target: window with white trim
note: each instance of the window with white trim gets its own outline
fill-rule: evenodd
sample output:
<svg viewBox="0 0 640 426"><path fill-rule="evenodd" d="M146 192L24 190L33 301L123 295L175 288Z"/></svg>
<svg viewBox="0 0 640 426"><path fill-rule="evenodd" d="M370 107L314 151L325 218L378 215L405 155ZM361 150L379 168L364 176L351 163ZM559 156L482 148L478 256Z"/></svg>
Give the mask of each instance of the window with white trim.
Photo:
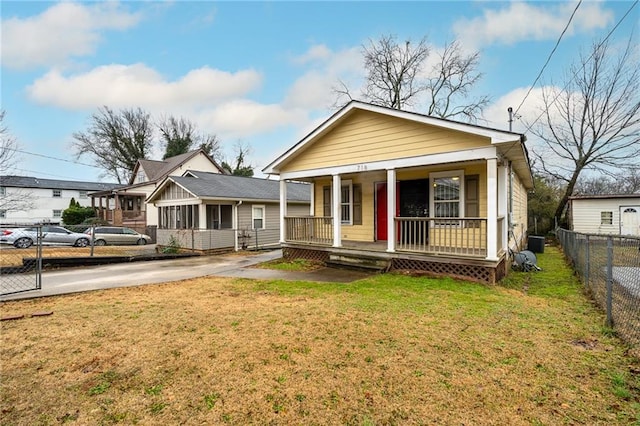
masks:
<svg viewBox="0 0 640 426"><path fill-rule="evenodd" d="M60 218L62 215L62 210L53 210L53 214L52 217L56 218Z"/></svg>
<svg viewBox="0 0 640 426"><path fill-rule="evenodd" d="M612 225L613 223L613 212L611 211L602 211L601 214L601 225Z"/></svg>
<svg viewBox="0 0 640 426"><path fill-rule="evenodd" d="M432 216L435 217L454 218L463 217L464 207L464 175L463 170L454 171L431 173L430 178L432 190L430 192L430 197Z"/></svg>
<svg viewBox="0 0 640 426"><path fill-rule="evenodd" d="M83 190L79 191L79 197L80 199L84 199L88 198L87 191L81 191Z"/></svg>
<svg viewBox="0 0 640 426"><path fill-rule="evenodd" d="M53 189L52 192L52 197L61 197L61 190L59 189Z"/></svg>
<svg viewBox="0 0 640 426"><path fill-rule="evenodd" d="M340 203L341 217L341 222L344 224L352 224L353 210L353 192L352 185L351 181L343 181L341 187L341 199Z"/></svg>
<svg viewBox="0 0 640 426"><path fill-rule="evenodd" d="M253 205L252 208L252 229L265 229L266 219L265 214L266 210L264 205Z"/></svg>
<svg viewBox="0 0 640 426"><path fill-rule="evenodd" d="M146 176L144 170L140 170L137 172L136 179L136 183L142 183L147 181Z"/></svg>

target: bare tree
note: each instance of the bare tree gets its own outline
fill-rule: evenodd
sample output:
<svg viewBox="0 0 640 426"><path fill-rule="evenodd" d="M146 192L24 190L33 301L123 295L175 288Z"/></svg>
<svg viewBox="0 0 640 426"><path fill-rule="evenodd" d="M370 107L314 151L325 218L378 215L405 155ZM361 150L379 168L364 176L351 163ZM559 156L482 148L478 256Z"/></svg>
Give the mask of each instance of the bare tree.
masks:
<svg viewBox="0 0 640 426"><path fill-rule="evenodd" d="M640 148L640 73L637 63L637 50L630 40L617 56L606 41L593 44L588 57L581 53L579 61L571 66L562 89L551 86L543 90L543 121L531 131L541 140L541 146L534 152L543 170L555 178L566 183L566 189L555 212L555 218L560 220L569 198L574 192L576 184L583 171L588 170L607 172L616 169L637 167Z"/></svg>
<svg viewBox="0 0 640 426"><path fill-rule="evenodd" d="M116 112L105 106L91 116L90 125L87 131L74 133L76 156L78 158L86 154L90 155L97 166L105 171L103 175L115 178L118 183L127 182L138 160L146 158L151 150L153 141L153 126L149 114L141 109L127 109Z"/></svg>
<svg viewBox="0 0 640 426"><path fill-rule="evenodd" d="M485 95L474 98L469 98L471 91L482 77L482 73L476 71L479 65L480 56L478 51L464 55L458 42L454 41L446 44L442 53L438 55L439 60L432 70L433 77L428 79L426 86L426 90L429 95L429 104L427 114L433 116L450 119L462 118L466 121L473 122L477 121L481 118L483 110L488 104L491 99Z"/></svg>
<svg viewBox="0 0 640 426"><path fill-rule="evenodd" d="M234 152L235 160L231 162L222 161L221 166L228 174L239 176L252 177L254 174L253 166L247 163L247 157L251 152L251 147L247 144L241 141L237 141L234 146Z"/></svg>
<svg viewBox="0 0 640 426"><path fill-rule="evenodd" d="M0 176L4 178L13 171L17 163L18 144L16 140L10 133L8 128L4 123L6 113L5 110L0 110ZM6 188L0 180L0 210L7 212L28 210L34 208L33 198L31 192L16 188Z"/></svg>
<svg viewBox="0 0 640 426"><path fill-rule="evenodd" d="M580 195L600 195L623 194L640 194L640 167L634 169L624 170L611 176L601 175L584 178L581 177L576 184L573 194Z"/></svg>
<svg viewBox="0 0 640 426"><path fill-rule="evenodd" d="M420 40L414 47L408 39L402 46L398 44L394 36L384 36L375 42L370 40L369 46L363 46L364 63L367 73L364 96L372 103L402 110L405 105L410 105L415 97L425 89L424 85L419 84L417 77L422 68L423 64L431 51L425 39Z"/></svg>
<svg viewBox="0 0 640 426"><path fill-rule="evenodd" d="M404 109L425 104L427 113L436 117L455 119L459 118L469 121L476 121L481 117L483 109L489 102L489 97L469 98L469 94L483 75L477 71L480 57L478 51L465 55L457 41L446 44L443 52L438 54L438 60L432 69L425 69L432 48L424 38L414 45L409 39L403 44L399 44L395 36L388 35L376 40L370 40L368 45L363 45L362 52L366 74L364 87L360 95L363 100L378 105L399 109ZM335 105L338 106L344 98L353 99L352 91L344 81L339 80L333 92L337 95Z"/></svg>
<svg viewBox="0 0 640 426"><path fill-rule="evenodd" d="M183 117L178 118L171 116L162 119L157 125L163 140L165 150L164 159L188 152L193 149L200 148L213 158L218 159L220 155L220 142L215 135L199 133L195 124L189 120Z"/></svg>

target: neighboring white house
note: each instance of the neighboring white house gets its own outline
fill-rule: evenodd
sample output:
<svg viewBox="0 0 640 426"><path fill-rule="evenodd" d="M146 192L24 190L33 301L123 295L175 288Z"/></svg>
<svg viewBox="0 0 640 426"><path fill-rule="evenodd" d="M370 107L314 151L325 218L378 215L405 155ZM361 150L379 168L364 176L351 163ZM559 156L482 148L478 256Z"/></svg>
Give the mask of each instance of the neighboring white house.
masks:
<svg viewBox="0 0 640 426"><path fill-rule="evenodd" d="M101 191L90 194L93 207L97 208L98 216L112 224L120 226L127 226L144 233L146 226L158 226L158 211L154 205L146 203L146 199L167 176L180 176L188 170L194 170L219 174L225 171L208 155L203 150L199 149L160 161L150 160L138 160L128 184L114 190Z"/></svg>
<svg viewBox="0 0 640 426"><path fill-rule="evenodd" d="M280 198L280 182L273 180L197 171L188 171L182 176L167 176L147 199L147 205L157 207L159 214L159 220L157 232L157 244L167 246L173 241L184 248L206 251L229 250L243 248L279 247L280 225L280 206L285 200ZM311 185L297 182L287 183L287 192L286 203L288 211L293 215L310 215Z"/></svg>
<svg viewBox="0 0 640 426"><path fill-rule="evenodd" d="M88 194L95 191L111 190L119 185L112 183L89 182L47 179L32 177L7 175L0 177L0 218L0 223L9 224L56 223L61 223L62 211L68 208L72 197L82 206L91 206L91 200ZM27 197L31 205L28 210L16 211L11 201L18 197Z"/></svg>
<svg viewBox="0 0 640 426"><path fill-rule="evenodd" d="M626 195L612 195L578 196L571 197L569 201L569 214L571 229L577 232L596 234L608 234L640 236L640 194L630 194Z"/></svg>

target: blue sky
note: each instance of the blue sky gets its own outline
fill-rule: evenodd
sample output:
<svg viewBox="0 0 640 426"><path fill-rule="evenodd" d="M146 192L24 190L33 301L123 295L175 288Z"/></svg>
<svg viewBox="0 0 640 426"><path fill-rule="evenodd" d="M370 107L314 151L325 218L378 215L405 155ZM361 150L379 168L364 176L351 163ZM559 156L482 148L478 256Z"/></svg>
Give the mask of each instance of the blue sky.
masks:
<svg viewBox="0 0 640 426"><path fill-rule="evenodd" d="M432 47L432 59L448 40L459 40L464 49L481 51L480 69L485 75L476 88L476 94L488 94L493 101L484 113L487 126L507 129L507 106L518 107L545 62L576 5L574 1L514 2L472 1L438 2L219 2L178 0L169 2L150 1L102 2L52 2L2 1L1 104L6 113L5 124L21 146L16 174L49 178L100 181L101 169L74 163L73 133L87 129L91 114L104 104L115 109L140 107L157 117L171 114L191 119L204 132L217 134L227 158L232 158L233 146L239 141L252 146L251 163L258 171L333 113L334 96L331 90L340 78L358 90L364 74L360 46L387 33L416 41L426 36ZM545 72L518 112L524 119L538 116L541 85L559 83L567 66L595 40L607 35L632 5L631 1L607 2L583 1ZM640 6L636 6L611 37L613 43L624 43L633 32L637 41ZM523 119L514 123L514 131L524 131ZM158 141L153 157L158 160L163 153ZM91 165L91 159L83 157L77 161ZM42 157L67 159L62 161Z"/></svg>

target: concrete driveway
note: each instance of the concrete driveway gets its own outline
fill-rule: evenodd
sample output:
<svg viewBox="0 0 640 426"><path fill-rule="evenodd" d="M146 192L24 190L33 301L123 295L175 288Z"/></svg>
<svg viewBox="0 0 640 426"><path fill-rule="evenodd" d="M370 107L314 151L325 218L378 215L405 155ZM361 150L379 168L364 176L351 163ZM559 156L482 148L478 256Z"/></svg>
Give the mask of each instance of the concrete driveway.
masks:
<svg viewBox="0 0 640 426"><path fill-rule="evenodd" d="M294 272L252 268L253 265L282 257L281 249L253 255L244 256L237 254L227 255L205 256L177 259L117 264L76 268L42 272L42 289L1 296L0 301L17 300L112 288L162 283L206 276L217 276L241 278L299 280L325 282L349 282L369 276L370 274L363 272L325 268L310 272Z"/></svg>

